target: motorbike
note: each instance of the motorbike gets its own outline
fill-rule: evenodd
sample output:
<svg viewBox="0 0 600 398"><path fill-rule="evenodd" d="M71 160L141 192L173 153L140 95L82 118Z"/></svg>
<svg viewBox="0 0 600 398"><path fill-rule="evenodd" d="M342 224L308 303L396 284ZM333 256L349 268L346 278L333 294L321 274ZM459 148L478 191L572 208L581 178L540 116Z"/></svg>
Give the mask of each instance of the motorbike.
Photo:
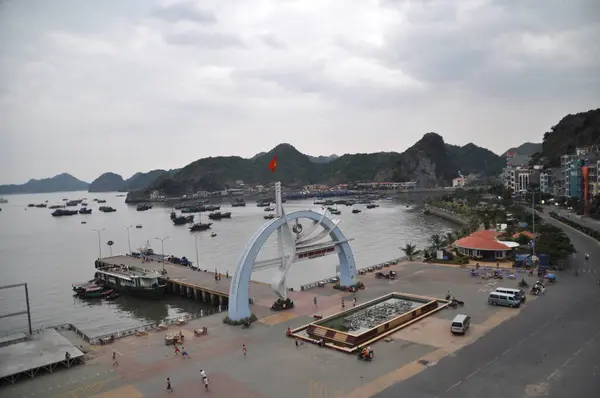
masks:
<svg viewBox="0 0 600 398"><path fill-rule="evenodd" d="M527 288L529 285L523 278L519 283L519 287L523 288Z"/></svg>
<svg viewBox="0 0 600 398"><path fill-rule="evenodd" d="M455 309L459 307L460 305L460 307L464 306L464 301L458 300L453 298L449 305L451 307Z"/></svg>
<svg viewBox="0 0 600 398"><path fill-rule="evenodd" d="M365 355L361 349L357 356L358 360L371 361L374 359L374 351L372 350L368 352L369 353Z"/></svg>

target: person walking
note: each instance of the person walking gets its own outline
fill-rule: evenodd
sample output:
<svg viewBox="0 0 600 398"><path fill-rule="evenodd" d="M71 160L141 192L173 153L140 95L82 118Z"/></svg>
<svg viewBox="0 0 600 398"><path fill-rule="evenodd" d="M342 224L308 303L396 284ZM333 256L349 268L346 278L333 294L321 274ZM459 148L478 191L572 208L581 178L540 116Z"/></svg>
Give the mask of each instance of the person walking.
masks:
<svg viewBox="0 0 600 398"><path fill-rule="evenodd" d="M174 352L176 356L179 355L180 351L179 347L176 345L175 344L174 351Z"/></svg>
<svg viewBox="0 0 600 398"><path fill-rule="evenodd" d="M168 377L166 381L167 383L167 385L166 390L170 392L174 392L173 391L171 384L170 378Z"/></svg>
<svg viewBox="0 0 600 398"><path fill-rule="evenodd" d="M181 350L182 354L182 358L187 358L189 359L190 357L184 347L183 346Z"/></svg>
<svg viewBox="0 0 600 398"><path fill-rule="evenodd" d="M206 373L203 369L201 369L200 374L205 387L205 390L208 391L208 379Z"/></svg>
<svg viewBox="0 0 600 398"><path fill-rule="evenodd" d="M118 368L119 364L116 358L116 353L117 352L113 351L112 356L113 364L111 365L116 366L117 366Z"/></svg>
<svg viewBox="0 0 600 398"><path fill-rule="evenodd" d="M356 305L356 301L357 301L355 296L354 298L353 296L353 307L357 306Z"/></svg>
<svg viewBox="0 0 600 398"><path fill-rule="evenodd" d="M246 357L247 355L247 348L245 344L242 345L243 356Z"/></svg>
<svg viewBox="0 0 600 398"><path fill-rule="evenodd" d="M342 312L345 308L345 303L343 297L341 300L341 306Z"/></svg>
<svg viewBox="0 0 600 398"><path fill-rule="evenodd" d="M313 299L314 306L316 309L317 305L317 299L316 295Z"/></svg>

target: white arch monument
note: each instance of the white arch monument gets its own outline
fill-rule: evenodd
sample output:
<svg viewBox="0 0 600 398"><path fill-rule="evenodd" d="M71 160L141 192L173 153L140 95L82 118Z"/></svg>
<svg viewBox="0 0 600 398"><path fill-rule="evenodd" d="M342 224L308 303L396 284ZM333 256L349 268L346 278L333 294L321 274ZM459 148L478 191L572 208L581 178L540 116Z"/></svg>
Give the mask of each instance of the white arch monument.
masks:
<svg viewBox="0 0 600 398"><path fill-rule="evenodd" d="M241 320L250 316L249 290L251 275L253 270L276 267L277 271L272 283L272 287L278 297L285 300L287 296L286 276L293 263L299 261L308 260L331 254L337 253L339 261L340 283L342 287L354 286L357 282L357 272L354 257L348 241L338 227L340 220L332 220L327 217L327 211L320 213L309 210L293 212L289 214L285 214L282 203L281 182L275 183L276 217L266 223L256 231L241 254L231 281L229 297L229 318L234 321ZM274 232L277 232L278 258L257 262L256 259L263 245ZM299 221L303 219L310 221L305 227Z"/></svg>

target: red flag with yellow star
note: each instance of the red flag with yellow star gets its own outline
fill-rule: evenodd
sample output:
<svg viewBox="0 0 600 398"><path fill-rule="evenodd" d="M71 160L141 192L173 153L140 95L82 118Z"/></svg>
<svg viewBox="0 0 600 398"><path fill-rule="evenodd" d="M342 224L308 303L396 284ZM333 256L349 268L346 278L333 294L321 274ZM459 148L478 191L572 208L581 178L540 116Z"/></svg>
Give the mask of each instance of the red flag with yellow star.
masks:
<svg viewBox="0 0 600 398"><path fill-rule="evenodd" d="M271 171L271 172L275 172L277 165L277 158L275 155L271 161L268 166Z"/></svg>

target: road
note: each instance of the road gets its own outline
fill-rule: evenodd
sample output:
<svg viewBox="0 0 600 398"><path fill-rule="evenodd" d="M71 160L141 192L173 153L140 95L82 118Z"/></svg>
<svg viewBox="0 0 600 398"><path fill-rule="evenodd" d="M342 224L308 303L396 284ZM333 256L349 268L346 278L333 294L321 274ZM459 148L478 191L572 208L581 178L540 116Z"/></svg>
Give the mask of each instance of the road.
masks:
<svg viewBox="0 0 600 398"><path fill-rule="evenodd" d="M554 207L548 206L543 210L546 212L552 211L557 213L561 216L566 218L583 226L600 231L600 221L587 217L582 218L582 216L576 215L574 212L563 209L561 209Z"/></svg>
<svg viewBox="0 0 600 398"><path fill-rule="evenodd" d="M572 273L560 274L558 285L549 287L547 295L527 304L520 315L505 322L474 343L441 360L438 364L405 381L392 386L377 395L378 398L465 398L550 397L597 398L600 390L600 288L596 271L600 270L600 244L569 227L564 228L578 251L591 253L590 265L584 265L593 272L576 276ZM573 261L584 262L583 256L577 256ZM555 221L549 220L553 224L563 227Z"/></svg>

